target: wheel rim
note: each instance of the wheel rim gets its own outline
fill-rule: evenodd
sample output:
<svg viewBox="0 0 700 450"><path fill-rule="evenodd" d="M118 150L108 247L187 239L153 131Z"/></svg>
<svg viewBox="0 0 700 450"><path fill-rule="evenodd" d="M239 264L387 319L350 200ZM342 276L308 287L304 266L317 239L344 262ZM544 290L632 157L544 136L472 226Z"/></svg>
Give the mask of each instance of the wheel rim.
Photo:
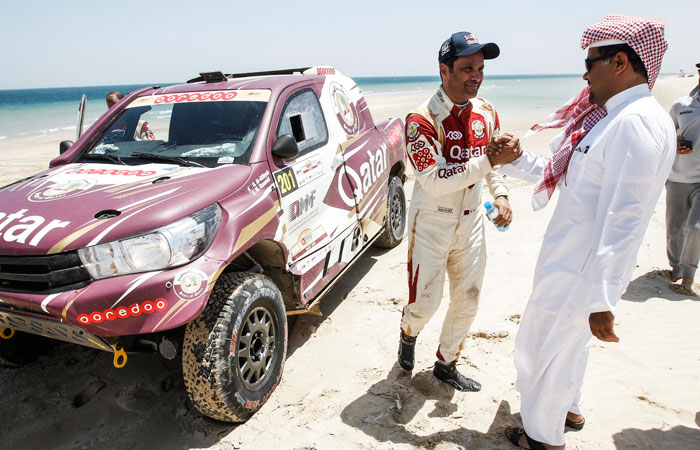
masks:
<svg viewBox="0 0 700 450"><path fill-rule="evenodd" d="M271 313L265 307L256 307L247 315L242 326L237 355L237 361L240 377L245 387L251 390L257 389L267 381L271 374L275 357L276 341L276 331Z"/></svg>
<svg viewBox="0 0 700 450"><path fill-rule="evenodd" d="M400 237L403 232L403 218L404 202L403 195L398 190L393 193L391 201L390 219L390 223L392 231L395 237Z"/></svg>

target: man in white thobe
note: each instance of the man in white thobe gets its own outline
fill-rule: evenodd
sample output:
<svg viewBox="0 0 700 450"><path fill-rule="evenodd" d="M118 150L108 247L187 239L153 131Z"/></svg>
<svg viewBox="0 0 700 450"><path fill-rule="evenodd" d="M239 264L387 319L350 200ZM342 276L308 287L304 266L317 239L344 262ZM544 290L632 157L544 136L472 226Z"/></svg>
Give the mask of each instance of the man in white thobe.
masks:
<svg viewBox="0 0 700 450"><path fill-rule="evenodd" d="M588 48L584 78L590 86L549 118L550 122L538 128L567 127L553 142L554 157L544 158L525 149L521 157L503 168L503 173L537 182L532 207L539 209L545 205L555 187L560 187L559 199L544 238L534 276L533 290L522 319L515 346L516 386L521 395L521 412L524 428L507 427L506 435L517 447L539 449L563 449L565 424L582 428L581 391L591 335L608 342L619 341L613 330L615 306L630 281L639 247L672 165L675 152L675 135L672 120L649 92L659 72L662 56L667 46L663 36L663 22L628 16L609 16L584 32L581 48Z"/></svg>

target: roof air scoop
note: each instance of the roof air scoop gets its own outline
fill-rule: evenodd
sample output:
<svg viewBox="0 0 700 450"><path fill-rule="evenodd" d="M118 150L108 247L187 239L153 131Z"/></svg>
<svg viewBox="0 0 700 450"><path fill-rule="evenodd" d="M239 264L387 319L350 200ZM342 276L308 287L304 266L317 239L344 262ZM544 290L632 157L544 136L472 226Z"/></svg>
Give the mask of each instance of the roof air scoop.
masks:
<svg viewBox="0 0 700 450"><path fill-rule="evenodd" d="M204 83L216 83L226 81L227 77L220 71L214 72L200 72L200 78L206 82Z"/></svg>

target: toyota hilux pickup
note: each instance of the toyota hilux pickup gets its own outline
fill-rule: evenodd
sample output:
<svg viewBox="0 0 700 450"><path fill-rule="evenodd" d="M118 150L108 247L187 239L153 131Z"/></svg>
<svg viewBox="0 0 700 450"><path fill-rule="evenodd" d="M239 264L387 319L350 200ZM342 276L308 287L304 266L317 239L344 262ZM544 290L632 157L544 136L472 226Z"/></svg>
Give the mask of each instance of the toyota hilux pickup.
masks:
<svg viewBox="0 0 700 450"><path fill-rule="evenodd" d="M199 411L212 418L233 423L248 420L268 399L282 378L287 348L287 317L314 311L322 297L371 244L388 249L400 244L405 231L406 203L403 187L406 166L403 123L397 118L375 124L358 84L332 67L320 66L267 72L232 74L208 72L183 84L140 89L125 96L74 142L64 141L47 170L0 188L0 363L14 364L33 351L32 340L50 338L112 352L115 367L126 365L129 353L151 351L172 359L181 354L184 383L190 399Z"/></svg>

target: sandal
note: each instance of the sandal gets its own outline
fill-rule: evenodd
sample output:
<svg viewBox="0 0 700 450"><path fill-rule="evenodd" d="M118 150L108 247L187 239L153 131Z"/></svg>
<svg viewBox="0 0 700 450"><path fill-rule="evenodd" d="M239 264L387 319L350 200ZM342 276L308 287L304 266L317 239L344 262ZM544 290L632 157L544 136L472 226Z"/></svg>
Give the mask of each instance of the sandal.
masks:
<svg viewBox="0 0 700 450"><path fill-rule="evenodd" d="M692 285L680 284L681 285L671 284L670 289L676 293L681 295L688 296L696 297L700 296L694 289Z"/></svg>
<svg viewBox="0 0 700 450"><path fill-rule="evenodd" d="M519 445L520 436L525 435L528 444L532 450L547 450L544 444L529 437L525 432L524 428L519 428L507 427L504 432L507 439L514 445L519 448L524 448ZM508 434L508 429L512 429L512 432L510 436Z"/></svg>
<svg viewBox="0 0 700 450"><path fill-rule="evenodd" d="M583 421L579 422L575 422L571 420L567 419L566 418L565 425L565 426L571 428L575 430L582 430L585 424L585 418Z"/></svg>

